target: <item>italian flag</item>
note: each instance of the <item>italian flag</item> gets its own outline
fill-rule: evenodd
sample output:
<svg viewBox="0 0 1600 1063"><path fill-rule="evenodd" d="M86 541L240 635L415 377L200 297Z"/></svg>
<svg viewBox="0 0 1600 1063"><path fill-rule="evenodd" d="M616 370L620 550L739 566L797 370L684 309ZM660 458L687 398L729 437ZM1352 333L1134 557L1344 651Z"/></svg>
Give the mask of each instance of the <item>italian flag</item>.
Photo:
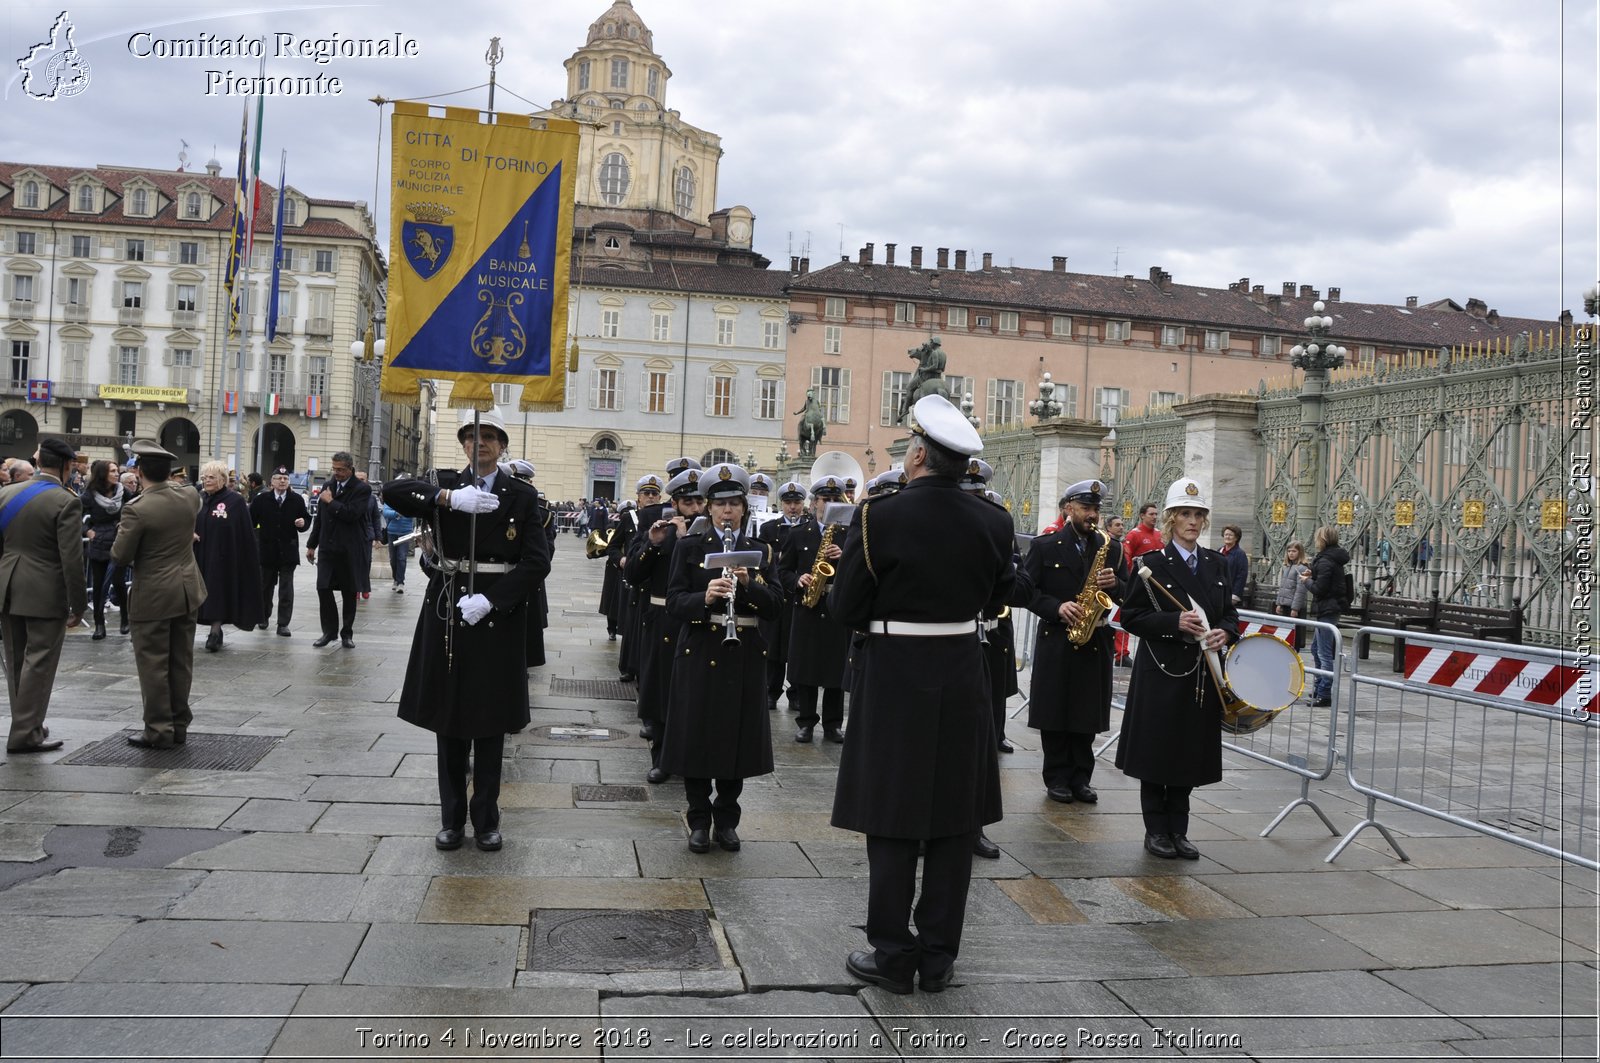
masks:
<svg viewBox="0 0 1600 1063"><path fill-rule="evenodd" d="M281 396L277 393L270 393L267 397L265 405L265 411L267 415L278 415L281 408Z"/></svg>

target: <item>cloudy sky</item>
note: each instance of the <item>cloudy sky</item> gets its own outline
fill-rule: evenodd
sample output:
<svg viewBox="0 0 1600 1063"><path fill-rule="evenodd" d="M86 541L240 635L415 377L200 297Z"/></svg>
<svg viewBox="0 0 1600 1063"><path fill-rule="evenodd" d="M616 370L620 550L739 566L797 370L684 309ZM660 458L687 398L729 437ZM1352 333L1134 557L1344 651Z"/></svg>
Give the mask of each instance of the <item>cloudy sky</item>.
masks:
<svg viewBox="0 0 1600 1063"><path fill-rule="evenodd" d="M724 139L719 207L743 202L757 214L756 246L779 265L808 243L814 265L874 244L956 248L994 252L996 262L1048 269L1052 255L1067 255L1073 272L1145 274L1158 264L1182 283L1222 286L1245 275L1275 291L1284 280L1341 288L1347 301L1480 297L1507 315L1548 318L1581 302L1597 275L1596 5L1592 0L969 0L634 0L672 74L666 104ZM138 59L128 41L139 30L164 38L267 36L370 38L403 34L418 40L419 57L391 60L268 59L268 75L335 75L342 95L268 101L264 159L288 149L291 182L314 196L372 199L379 113L370 96L419 98L483 84L488 37L502 37L501 109L547 104L565 93L563 65L609 0L288 5L223 2L204 6L131 0L73 3L68 9L91 83L74 98L39 102L24 94L15 62L47 36L64 0L8 0L1 16L0 158L38 163L175 167L182 139L196 168L214 151L232 173L243 98L208 89L208 69L253 76L255 59ZM482 106L485 89L439 101Z"/></svg>

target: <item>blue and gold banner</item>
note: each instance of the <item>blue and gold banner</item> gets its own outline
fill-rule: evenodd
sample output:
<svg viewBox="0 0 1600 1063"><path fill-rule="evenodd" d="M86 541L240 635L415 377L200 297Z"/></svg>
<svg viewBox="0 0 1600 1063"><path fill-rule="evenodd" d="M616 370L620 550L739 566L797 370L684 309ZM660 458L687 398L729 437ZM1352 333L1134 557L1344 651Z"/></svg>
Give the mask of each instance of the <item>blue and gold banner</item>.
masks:
<svg viewBox="0 0 1600 1063"><path fill-rule="evenodd" d="M568 304L578 132L576 125L551 118L544 129L532 129L529 116L497 114L493 124L481 123L477 111L447 107L442 118L430 115L425 105L396 103L392 126L391 229L387 346L381 385L385 399L414 401L420 378L452 380L450 406L490 408L493 384L521 384L523 411L560 411L564 404Z"/></svg>

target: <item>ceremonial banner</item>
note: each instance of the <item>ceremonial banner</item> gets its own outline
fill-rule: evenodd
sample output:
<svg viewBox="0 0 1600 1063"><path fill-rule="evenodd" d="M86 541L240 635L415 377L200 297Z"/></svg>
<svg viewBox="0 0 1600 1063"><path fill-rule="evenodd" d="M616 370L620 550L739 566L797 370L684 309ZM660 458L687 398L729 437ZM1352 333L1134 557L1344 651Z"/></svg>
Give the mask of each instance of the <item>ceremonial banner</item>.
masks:
<svg viewBox="0 0 1600 1063"><path fill-rule="evenodd" d="M481 123L475 110L447 108L443 117L431 117L423 104L396 103L392 127L391 232L387 346L381 384L384 399L414 403L421 378L452 380L451 407L493 407L492 384L523 384L521 408L526 411L559 411L564 408L568 303L578 133L576 124L550 119L547 129L534 129L528 116L496 114L494 124Z"/></svg>

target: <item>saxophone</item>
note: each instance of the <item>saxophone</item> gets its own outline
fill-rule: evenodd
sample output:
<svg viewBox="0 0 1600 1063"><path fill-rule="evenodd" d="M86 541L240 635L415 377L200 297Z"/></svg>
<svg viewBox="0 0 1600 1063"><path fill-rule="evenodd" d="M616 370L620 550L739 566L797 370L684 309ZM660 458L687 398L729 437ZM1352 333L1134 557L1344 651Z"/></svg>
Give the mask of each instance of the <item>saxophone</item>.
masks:
<svg viewBox="0 0 1600 1063"><path fill-rule="evenodd" d="M1067 637L1074 646L1084 646L1090 641L1105 614L1115 606L1113 600L1097 587L1097 576L1104 566L1109 549L1110 537L1102 534L1099 548L1089 567L1084 584L1075 600L1083 611L1078 621L1068 628Z"/></svg>
<svg viewBox="0 0 1600 1063"><path fill-rule="evenodd" d="M824 530L811 571L813 582L804 591L800 604L807 608L816 608L821 602L826 592L828 582L835 573L834 566L825 559L826 550L831 544L837 526L830 524Z"/></svg>

